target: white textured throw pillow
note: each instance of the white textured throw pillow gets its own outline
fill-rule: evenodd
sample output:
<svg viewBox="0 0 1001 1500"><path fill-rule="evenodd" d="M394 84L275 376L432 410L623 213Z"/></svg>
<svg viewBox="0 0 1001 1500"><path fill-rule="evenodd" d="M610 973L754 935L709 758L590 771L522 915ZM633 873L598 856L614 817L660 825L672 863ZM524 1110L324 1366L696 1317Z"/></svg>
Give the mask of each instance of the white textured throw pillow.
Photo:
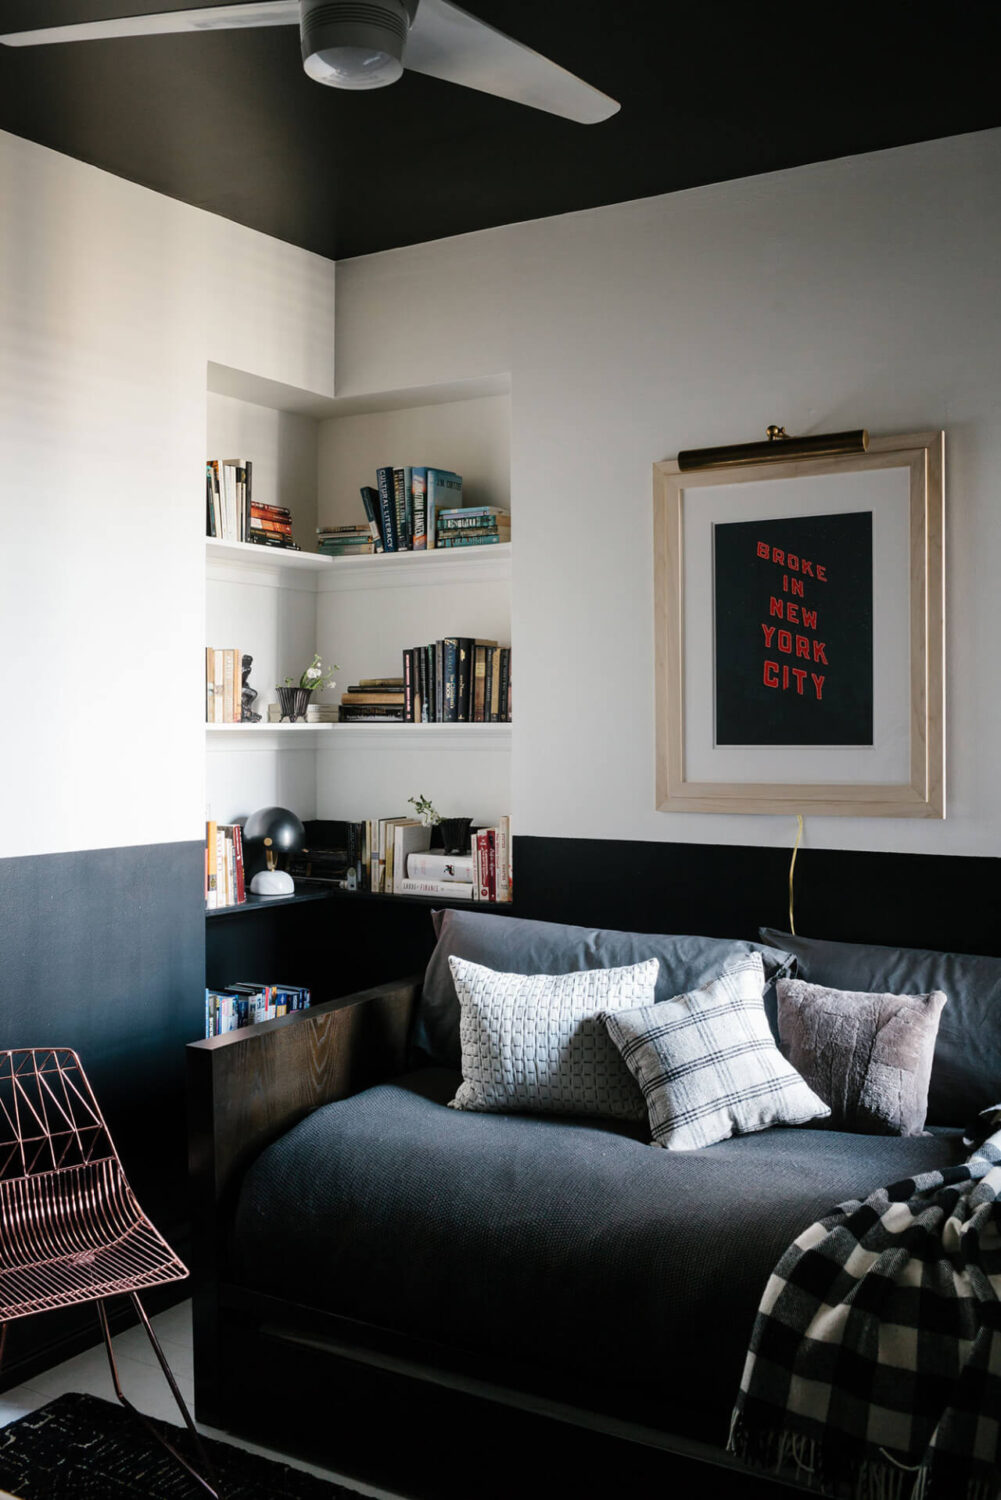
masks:
<svg viewBox="0 0 1001 1500"><path fill-rule="evenodd" d="M601 1013L653 1004L659 967L657 958L631 966L589 970L558 976L505 974L452 956L448 959L460 1003L460 1038L463 1081L450 1105L455 1109L488 1112L519 1111L609 1116L642 1121L646 1112L643 1097L606 1030Z"/></svg>
<svg viewBox="0 0 1001 1500"><path fill-rule="evenodd" d="M761 957L755 952L733 963L721 975L696 991L634 1011L608 1013L603 1017L607 1030L641 1087L647 1103L653 1141L674 1151L700 1148L739 1134L756 1132L777 1124L795 1125L830 1114L830 1110L783 1057L772 1039L762 1001L765 978Z"/></svg>

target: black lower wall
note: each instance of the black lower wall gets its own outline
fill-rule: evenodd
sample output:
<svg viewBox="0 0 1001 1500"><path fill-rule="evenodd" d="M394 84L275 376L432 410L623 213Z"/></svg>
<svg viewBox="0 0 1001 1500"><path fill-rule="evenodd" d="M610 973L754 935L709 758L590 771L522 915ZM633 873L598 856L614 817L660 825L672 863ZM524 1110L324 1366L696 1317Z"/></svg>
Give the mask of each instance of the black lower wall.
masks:
<svg viewBox="0 0 1001 1500"><path fill-rule="evenodd" d="M0 1048L64 1045L78 1051L141 1204L184 1255L187 1223L184 1045L202 1034L204 973L203 844L192 842L0 859ZM11 1326L5 1359L5 1383L47 1359L47 1351L79 1342L78 1330L95 1326L93 1308L24 1319Z"/></svg>
<svg viewBox="0 0 1001 1500"><path fill-rule="evenodd" d="M518 915L629 930L706 933L712 935L753 937L761 924L788 930L790 848L523 837L514 839L515 900ZM862 941L974 953L1001 954L1001 858L800 849L795 869L795 926L799 933L847 941Z"/></svg>

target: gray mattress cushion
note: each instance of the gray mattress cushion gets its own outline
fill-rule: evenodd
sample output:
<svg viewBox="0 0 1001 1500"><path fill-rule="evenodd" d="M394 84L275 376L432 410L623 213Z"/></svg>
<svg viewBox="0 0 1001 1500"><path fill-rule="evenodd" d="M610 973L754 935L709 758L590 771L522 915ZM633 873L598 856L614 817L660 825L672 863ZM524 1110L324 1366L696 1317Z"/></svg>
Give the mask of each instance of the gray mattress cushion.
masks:
<svg viewBox="0 0 1001 1500"><path fill-rule="evenodd" d="M801 937L766 928L759 934L765 942L779 944L798 958L798 977L810 983L851 990L916 996L942 990L948 999L941 1014L929 1087L927 1120L930 1125L966 1125L981 1110L1001 1100L1001 958L840 942Z"/></svg>
<svg viewBox="0 0 1001 1500"><path fill-rule="evenodd" d="M448 961L451 955L504 973L558 975L590 969L629 966L657 957L660 964L655 999L665 1000L696 989L718 976L732 958L760 951L766 972L765 1006L773 1032L777 1037L775 978L794 974L796 966L787 953L757 942L684 935L646 934L597 929L468 911L447 910L433 913L438 940L425 974L414 1040L420 1054L443 1067L460 1067L459 1004Z"/></svg>
<svg viewBox="0 0 1001 1500"><path fill-rule="evenodd" d="M795 1234L838 1202L927 1169L954 1164L965 1155L958 1136L880 1137L777 1128L687 1153L652 1149L647 1131L618 1122L456 1112L445 1107L459 1080L453 1071L429 1069L318 1110L262 1154L245 1177L235 1218L234 1253L241 1280L259 1289L461 1351L604 1387L627 1387L655 1398L670 1431L673 1405L697 1392L708 1440L722 1442L758 1300L768 1275Z"/></svg>

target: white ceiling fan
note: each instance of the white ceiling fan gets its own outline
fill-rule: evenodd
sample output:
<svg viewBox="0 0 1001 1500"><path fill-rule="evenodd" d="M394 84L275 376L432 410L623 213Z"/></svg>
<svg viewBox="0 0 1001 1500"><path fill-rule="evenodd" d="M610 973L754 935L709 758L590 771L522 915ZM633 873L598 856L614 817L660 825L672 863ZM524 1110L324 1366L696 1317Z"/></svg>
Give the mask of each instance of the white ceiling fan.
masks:
<svg viewBox="0 0 1001 1500"><path fill-rule="evenodd" d="M395 82L406 68L507 99L580 123L599 123L617 112L620 104L551 61L445 0L253 0L241 3L53 27L0 36L0 44L22 46L253 27L299 26L304 70L318 83L345 89L377 88Z"/></svg>

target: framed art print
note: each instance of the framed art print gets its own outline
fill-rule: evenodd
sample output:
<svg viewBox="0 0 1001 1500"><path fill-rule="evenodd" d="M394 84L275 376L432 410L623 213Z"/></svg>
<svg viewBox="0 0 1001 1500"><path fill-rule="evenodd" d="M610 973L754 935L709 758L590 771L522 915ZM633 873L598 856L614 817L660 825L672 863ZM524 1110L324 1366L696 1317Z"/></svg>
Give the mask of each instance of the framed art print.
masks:
<svg viewBox="0 0 1001 1500"><path fill-rule="evenodd" d="M776 812L944 818L944 670L943 433L871 439L868 451L833 457L780 460L682 473L674 460L654 467L657 702L657 804L661 810Z"/></svg>

